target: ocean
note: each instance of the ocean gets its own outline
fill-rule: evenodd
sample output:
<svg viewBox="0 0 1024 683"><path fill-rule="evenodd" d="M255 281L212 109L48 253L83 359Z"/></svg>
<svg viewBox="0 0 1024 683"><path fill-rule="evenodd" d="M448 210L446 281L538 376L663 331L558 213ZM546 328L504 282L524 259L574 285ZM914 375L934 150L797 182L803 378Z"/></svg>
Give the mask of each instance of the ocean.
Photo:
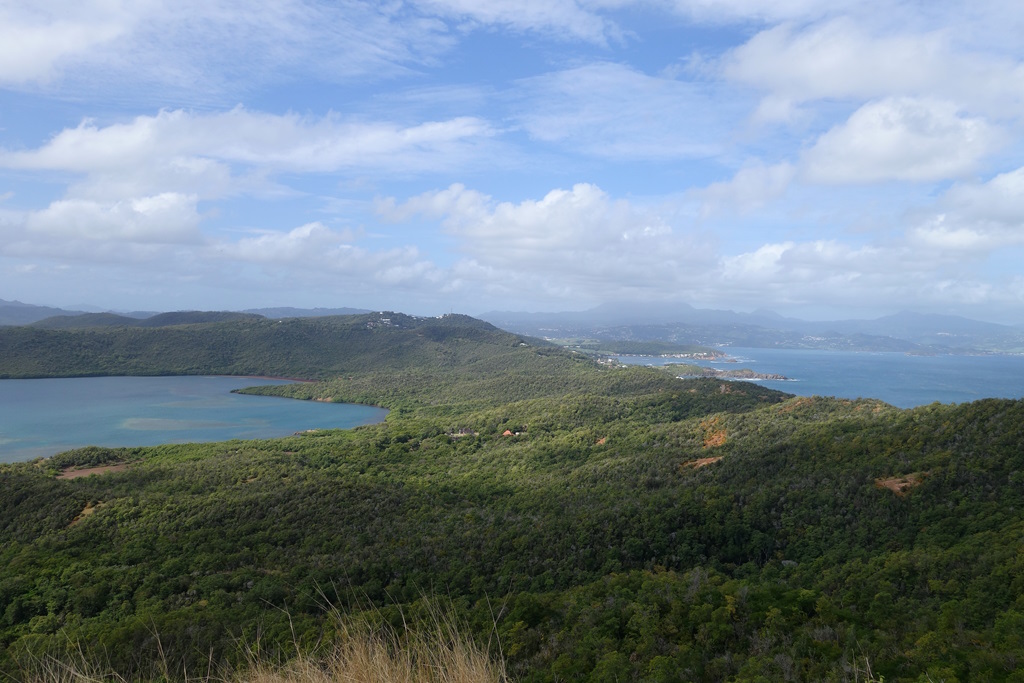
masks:
<svg viewBox="0 0 1024 683"><path fill-rule="evenodd" d="M388 411L370 406L320 403L279 398L231 394L231 389L283 381L238 377L188 377L109 377L62 379L0 380L0 462L23 461L86 445L129 446L278 437L309 429L352 427L382 421ZM660 365L672 362L688 362L723 369L749 368L757 372L783 374L788 381L758 381L765 386L794 394L878 399L905 409L936 402L959 403L986 398L1024 398L1024 356L987 355L953 355L917 356L904 354L724 347L733 361L688 361L645 356L621 356L622 363Z"/></svg>
<svg viewBox="0 0 1024 683"><path fill-rule="evenodd" d="M672 362L686 362L725 370L747 368L762 373L777 373L788 377L788 381L757 381L762 385L801 396L820 395L847 398L877 398L897 407L908 408L934 403L961 403L986 398L1024 398L1024 355L947 355L921 356L898 353L882 353L724 347L722 351L738 362L716 361L707 362L644 356L623 356L618 359L626 364L661 365Z"/></svg>
<svg viewBox="0 0 1024 683"><path fill-rule="evenodd" d="M22 461L82 446L132 446L278 437L309 429L326 428L347 428L382 421L388 411L371 406L314 402L272 397L231 394L232 389L259 385L288 383L283 381L240 377L183 376L179 377L106 377L16 380L0 380L0 462Z"/></svg>

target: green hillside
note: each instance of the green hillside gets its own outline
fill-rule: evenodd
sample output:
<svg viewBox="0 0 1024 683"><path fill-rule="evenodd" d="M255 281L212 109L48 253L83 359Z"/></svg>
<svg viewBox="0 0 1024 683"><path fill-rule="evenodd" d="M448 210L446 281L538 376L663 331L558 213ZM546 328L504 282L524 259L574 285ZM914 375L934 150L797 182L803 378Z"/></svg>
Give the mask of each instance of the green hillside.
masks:
<svg viewBox="0 0 1024 683"><path fill-rule="evenodd" d="M158 314L143 318L139 318L111 313L87 313L75 315L60 315L50 317L31 323L32 327L51 330L78 330L96 328L127 327L159 327L233 321L252 321L262 319L263 316L247 313L220 311L179 311Z"/></svg>
<svg viewBox="0 0 1024 683"><path fill-rule="evenodd" d="M616 340L574 339L551 339L564 346L587 353L599 354L652 356L671 355L683 357L716 358L726 356L724 352L716 348L705 346L680 344L657 340Z"/></svg>
<svg viewBox="0 0 1024 683"><path fill-rule="evenodd" d="M49 329L37 326L0 328L0 379L62 376L215 374L284 376L319 379L347 372L415 367L433 368L454 366L493 346L509 347L522 341L520 337L502 332L488 324L462 315L440 318L418 318L396 313L376 313L367 315L271 320L256 315L232 314L237 320L176 324L182 314L158 315L163 324L142 322L137 326L90 327L79 329Z"/></svg>
<svg viewBox="0 0 1024 683"><path fill-rule="evenodd" d="M746 383L677 379L651 368L604 368L576 354L505 333L470 318L421 319L378 314L320 321L344 341L297 344L320 328L297 323L221 324L208 328L163 328L159 332L197 347L236 335L234 364L277 363L261 374L306 374L316 358L332 357L328 381L258 390L307 398L368 402L393 408L386 423L346 431L323 431L284 439L128 449L82 449L39 462L0 466L0 669L18 680L34 660L80 652L129 679L162 676L154 662L164 662L172 678L241 659L253 642L271 660L338 638L331 607L403 628L440 597L518 681L774 681L795 680L1020 681L1024 652L1024 402L992 400L903 411L876 401L793 397ZM57 477L66 468L128 464L127 468L72 480ZM269 353L271 338L289 341L289 355Z"/></svg>

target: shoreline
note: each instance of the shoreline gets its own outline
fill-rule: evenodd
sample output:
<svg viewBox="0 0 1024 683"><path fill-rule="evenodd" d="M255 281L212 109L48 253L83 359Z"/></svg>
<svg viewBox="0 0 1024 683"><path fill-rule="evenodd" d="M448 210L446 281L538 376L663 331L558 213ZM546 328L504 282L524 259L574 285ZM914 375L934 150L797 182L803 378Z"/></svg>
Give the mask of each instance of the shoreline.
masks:
<svg viewBox="0 0 1024 683"><path fill-rule="evenodd" d="M193 375L196 376L220 377L251 379L259 379L277 381L286 381L300 383L314 383L322 381L322 380L303 378L260 375L225 375Z"/></svg>
<svg viewBox="0 0 1024 683"><path fill-rule="evenodd" d="M42 383L28 387L21 383L37 380L24 380L3 386L0 405L5 407L5 443L0 444L0 464L27 462L94 445L106 448L132 448L196 442L208 443L241 439L284 439L307 429L349 429L385 421L391 411L381 406L329 402L330 412L307 412L315 407L295 398L274 406L258 400L251 394L236 394L238 389L260 387L286 386L292 383L313 383L317 380L265 376L219 375L97 376L85 378L47 378L56 384ZM212 417L203 397L211 393L222 397L235 396L254 402L250 408L230 403L222 404L239 418ZM88 421L87 430L76 417L79 406L85 403L95 405L109 394L114 398L110 412L104 407L98 428L95 420ZM134 429L125 426L127 418L165 418L170 426L166 429ZM35 427L35 417L44 413L67 425L58 434ZM137 392L141 400L116 412L113 406L122 394ZM225 422L236 426L235 430L205 424L211 421ZM258 420L249 425L243 417L258 416ZM180 391L171 394L170 387L179 387ZM159 396L152 401L148 398L153 392ZM148 403L159 403L160 407L152 408ZM260 384L262 379L273 383Z"/></svg>

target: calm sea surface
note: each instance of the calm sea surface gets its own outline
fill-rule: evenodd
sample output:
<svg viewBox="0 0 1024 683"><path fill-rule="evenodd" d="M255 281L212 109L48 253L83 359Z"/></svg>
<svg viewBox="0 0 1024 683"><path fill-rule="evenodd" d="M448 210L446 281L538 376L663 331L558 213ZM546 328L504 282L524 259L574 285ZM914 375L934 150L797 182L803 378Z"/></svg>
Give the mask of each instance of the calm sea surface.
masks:
<svg viewBox="0 0 1024 683"><path fill-rule="evenodd" d="M864 353L833 351L739 348L729 347L721 349L739 362L694 362L719 369L748 368L757 372L782 374L793 381L758 381L762 385L797 395L821 395L848 398L877 398L899 407L908 408L935 402L960 403L989 397L1004 398L1024 398L1024 356L912 356L899 353ZM619 358L623 363L660 365L670 362L692 362L687 360L636 356Z"/></svg>
<svg viewBox="0 0 1024 683"><path fill-rule="evenodd" d="M274 397L231 394L231 389L288 382L240 377L189 377L112 377L57 379L0 380L0 462L22 461L86 445L127 446L280 437L311 428L347 428L382 421L388 411L370 406L313 402Z"/></svg>
<svg viewBox="0 0 1024 683"><path fill-rule="evenodd" d="M108 377L100 378L0 380L0 463L26 460L85 445L128 446L277 437L315 428L349 428L382 420L388 411L372 407L231 394L232 389L282 381L232 377ZM861 353L830 351L731 348L723 349L739 362L701 362L697 364L725 369L746 367L759 372L784 374L792 381L760 381L763 385L793 394L877 398L905 409L934 402L961 403L988 397L1024 398L1024 356L912 356L896 353ZM621 362L633 364L663 364L680 360L655 357L620 357Z"/></svg>

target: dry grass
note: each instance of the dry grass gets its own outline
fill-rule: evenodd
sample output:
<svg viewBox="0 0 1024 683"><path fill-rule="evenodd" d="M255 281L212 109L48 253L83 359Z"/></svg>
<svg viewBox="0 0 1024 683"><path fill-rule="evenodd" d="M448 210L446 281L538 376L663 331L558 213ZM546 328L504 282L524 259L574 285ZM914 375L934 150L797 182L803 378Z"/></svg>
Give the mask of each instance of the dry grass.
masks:
<svg viewBox="0 0 1024 683"><path fill-rule="evenodd" d="M712 457L702 458L686 462L681 464L681 467L686 467L696 469L715 463L723 459L723 456L718 456L716 457Z"/></svg>
<svg viewBox="0 0 1024 683"><path fill-rule="evenodd" d="M237 670L178 676L171 674L166 666L155 661L153 681L179 681L183 683L509 683L503 665L491 658L486 650L460 634L451 620L435 618L434 623L425 629L408 628L401 634L387 627L342 624L336 641L319 652L298 654L287 662L269 662L261 657L257 648L248 650L246 665ZM75 657L68 659L46 658L34 660L13 679L31 683L129 683L128 679L116 673L104 672L79 651Z"/></svg>
<svg viewBox="0 0 1024 683"><path fill-rule="evenodd" d="M254 663L245 671L230 678L237 683L504 683L507 679L501 666L493 662L486 652L454 634L434 634L424 638L414 633L401 640L391 633L347 633L325 656L300 656L282 666Z"/></svg>

